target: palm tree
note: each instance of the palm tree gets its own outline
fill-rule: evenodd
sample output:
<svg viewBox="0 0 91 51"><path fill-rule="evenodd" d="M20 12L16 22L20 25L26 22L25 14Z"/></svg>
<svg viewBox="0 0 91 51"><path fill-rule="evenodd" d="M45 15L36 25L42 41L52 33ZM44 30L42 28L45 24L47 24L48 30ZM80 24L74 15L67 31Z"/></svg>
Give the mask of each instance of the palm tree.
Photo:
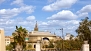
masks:
<svg viewBox="0 0 91 51"><path fill-rule="evenodd" d="M22 28L22 26L18 27L17 25L16 28L16 29L14 33L12 33L14 40L15 44L16 44L15 48L21 50L26 47L25 38L27 36L28 32L25 28ZM18 51L18 50L17 49L17 51Z"/></svg>

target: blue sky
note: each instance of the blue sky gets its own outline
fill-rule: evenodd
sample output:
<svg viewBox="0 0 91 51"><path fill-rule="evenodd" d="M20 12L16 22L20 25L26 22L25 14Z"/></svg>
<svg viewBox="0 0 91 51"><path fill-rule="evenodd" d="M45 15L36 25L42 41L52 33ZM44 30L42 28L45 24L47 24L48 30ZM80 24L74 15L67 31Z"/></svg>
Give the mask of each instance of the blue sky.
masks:
<svg viewBox="0 0 91 51"><path fill-rule="evenodd" d="M79 22L86 17L89 17L90 21L91 19L91 0L0 0L0 26L1 30L3 28L5 31L5 35L8 36L12 35L12 32L14 32L16 24L17 26L21 26L27 29L29 32L32 31L37 20L38 23L39 31L48 31L54 33L55 31L56 35L57 35L61 36L61 32L62 34L61 30L57 30L55 29L63 28L64 34L65 35L66 33L70 33L74 35L75 36L77 35L75 31L79 25Z"/></svg>

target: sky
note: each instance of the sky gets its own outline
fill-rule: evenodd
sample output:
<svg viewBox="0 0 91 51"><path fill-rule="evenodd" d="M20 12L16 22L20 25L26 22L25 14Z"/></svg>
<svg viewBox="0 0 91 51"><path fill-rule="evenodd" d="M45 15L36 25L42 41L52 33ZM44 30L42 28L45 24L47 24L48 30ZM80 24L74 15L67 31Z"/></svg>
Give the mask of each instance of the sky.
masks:
<svg viewBox="0 0 91 51"><path fill-rule="evenodd" d="M7 36L11 36L14 31L15 31L17 25L19 28L19 26L23 26L22 27L27 29L29 33L30 32L33 31L33 30L35 26L37 20L39 31L48 31L54 34L54 31L56 35L61 36L62 34L62 30L57 30L63 28L63 33L65 36L67 32L68 33L75 35L73 36L77 36L77 33L75 31L78 27L79 26L79 22L86 17L89 17L89 20L91 20L91 0L0 0L0 29L4 29L5 31L5 35Z"/></svg>

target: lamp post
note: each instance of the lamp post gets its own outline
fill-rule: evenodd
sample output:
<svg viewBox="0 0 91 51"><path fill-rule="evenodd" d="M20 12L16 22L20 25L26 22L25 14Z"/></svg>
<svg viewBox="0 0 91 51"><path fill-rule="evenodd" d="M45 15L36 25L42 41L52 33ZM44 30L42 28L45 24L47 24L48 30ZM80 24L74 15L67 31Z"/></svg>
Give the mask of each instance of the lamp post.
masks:
<svg viewBox="0 0 91 51"><path fill-rule="evenodd" d="M64 37L63 32L63 28L57 30L62 30L62 51L64 51L64 39L63 41Z"/></svg>

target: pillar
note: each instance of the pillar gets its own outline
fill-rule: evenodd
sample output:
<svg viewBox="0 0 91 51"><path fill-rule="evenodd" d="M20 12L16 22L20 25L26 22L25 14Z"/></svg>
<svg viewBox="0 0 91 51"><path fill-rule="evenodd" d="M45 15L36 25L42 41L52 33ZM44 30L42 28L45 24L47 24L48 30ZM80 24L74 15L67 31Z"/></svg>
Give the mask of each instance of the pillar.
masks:
<svg viewBox="0 0 91 51"><path fill-rule="evenodd" d="M5 39L4 30L2 29L0 29L0 51L6 51L5 44Z"/></svg>
<svg viewBox="0 0 91 51"><path fill-rule="evenodd" d="M84 44L82 46L82 51L89 51L89 46L88 41L84 41Z"/></svg>
<svg viewBox="0 0 91 51"><path fill-rule="evenodd" d="M40 42L39 40L36 44L36 51L41 51L41 47Z"/></svg>

